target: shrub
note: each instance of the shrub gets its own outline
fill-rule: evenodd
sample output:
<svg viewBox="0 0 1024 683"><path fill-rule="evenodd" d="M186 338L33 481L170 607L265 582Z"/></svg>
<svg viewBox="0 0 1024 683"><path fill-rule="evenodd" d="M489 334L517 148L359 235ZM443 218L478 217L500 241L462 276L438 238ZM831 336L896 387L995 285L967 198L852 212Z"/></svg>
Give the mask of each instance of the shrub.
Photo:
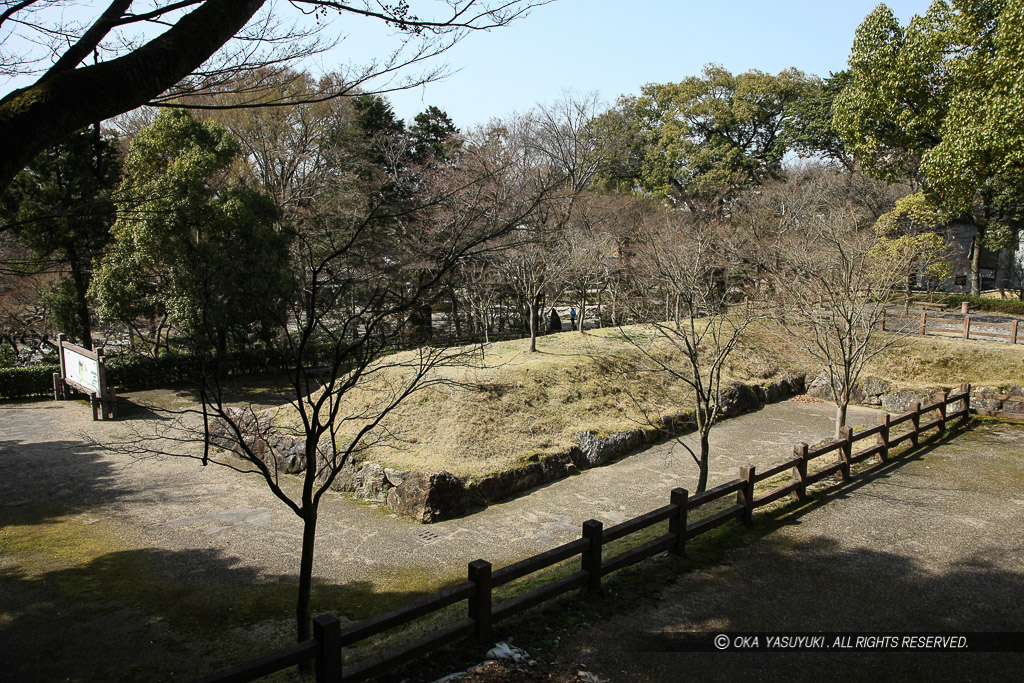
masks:
<svg viewBox="0 0 1024 683"><path fill-rule="evenodd" d="M0 368L0 399L18 399L32 397L53 395L53 383L52 376L54 372L59 372L59 366L51 365L39 365L30 367L22 367Z"/></svg>
<svg viewBox="0 0 1024 683"><path fill-rule="evenodd" d="M971 311L1000 313L1009 315L1024 316L1024 301L1009 299L995 299L972 295L946 294L936 297L938 302L954 307L959 308L964 301L968 302Z"/></svg>

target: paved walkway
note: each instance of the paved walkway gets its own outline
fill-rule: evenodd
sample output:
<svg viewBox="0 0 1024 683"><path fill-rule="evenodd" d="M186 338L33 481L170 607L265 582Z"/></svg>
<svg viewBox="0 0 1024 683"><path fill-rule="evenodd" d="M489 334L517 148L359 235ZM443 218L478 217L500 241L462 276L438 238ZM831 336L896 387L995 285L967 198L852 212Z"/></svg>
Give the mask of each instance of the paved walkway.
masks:
<svg viewBox="0 0 1024 683"><path fill-rule="evenodd" d="M41 402L0 407L0 506L24 506L50 499L82 517L83 525L109 519L137 533L136 543L171 551L211 550L220 567L242 568L267 576L294 576L298 567L300 527L297 517L269 492L261 478L177 458L133 458L94 446L88 440L115 441L126 430L126 422L91 422L88 408L80 404ZM665 504L673 487L695 488L697 466L681 444L673 441L656 445L621 460L539 488L527 494L464 517L431 525L420 525L340 494L327 495L321 507L315 569L318 579L334 583L361 581L393 589L400 575L435 576L439 582L463 576L467 562L483 557L499 567L579 537L581 522L594 517L609 526ZM711 485L734 477L740 464L769 465L791 456L793 443L819 441L832 433L832 405L785 402L717 425L712 433ZM850 421L874 425L874 410L851 409ZM186 574L216 570L192 559L180 570Z"/></svg>

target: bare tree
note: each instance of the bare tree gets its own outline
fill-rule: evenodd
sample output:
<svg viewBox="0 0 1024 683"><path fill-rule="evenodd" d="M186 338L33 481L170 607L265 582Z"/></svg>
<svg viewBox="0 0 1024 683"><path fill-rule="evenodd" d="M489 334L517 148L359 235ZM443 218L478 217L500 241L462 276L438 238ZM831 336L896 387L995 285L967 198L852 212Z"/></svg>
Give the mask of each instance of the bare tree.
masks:
<svg viewBox="0 0 1024 683"><path fill-rule="evenodd" d="M736 240L732 226L695 219L681 212L666 213L648 222L643 233L644 243L638 247L636 286L633 302L634 314L645 320L662 320L641 328L620 329L625 337L643 353L649 371L667 374L691 388L696 407L695 416L699 445L696 451L685 445L699 469L697 492L707 488L710 457L709 435L723 408L723 371L727 360L749 325L763 314L763 291L757 281L742 276L744 243ZM671 303L668 319L660 317L665 300ZM655 335L643 334L652 327Z"/></svg>
<svg viewBox="0 0 1024 683"><path fill-rule="evenodd" d="M530 336L529 352L537 352L537 339L541 305L545 293L549 290L559 266L557 253L550 242L549 236L542 231L525 227L521 227L509 236L503 248L499 268L505 281L523 307Z"/></svg>
<svg viewBox="0 0 1024 683"><path fill-rule="evenodd" d="M66 20L65 11L71 0L24 0L0 5L0 34L4 39L0 54L0 73L36 75L33 84L11 90L0 101L0 191L39 152L74 131L149 103L167 106L184 97L188 98L175 106L219 106L200 101L240 74L286 65L328 49L339 41L330 18L359 19L385 23L400 36L399 44L389 55L348 69L342 88L317 89L273 103L263 100L258 80L253 84L253 101L232 106L281 105L339 97L374 79L386 79L375 89L384 91L411 86L438 78L444 71L436 67L403 79L404 70L441 54L470 31L504 26L544 0L411 0L389 4L360 0L353 2L310 0L270 3L265 0L162 0L144 8L133 8L133 0L114 0L82 22Z"/></svg>
<svg viewBox="0 0 1024 683"><path fill-rule="evenodd" d="M616 252L616 227L614 223L619 217L615 209L615 197L606 197L584 192L574 204L574 208L560 237L558 279L573 298L579 311L577 329L583 334L588 301L593 294L600 303L600 297L607 285L610 267L610 260ZM600 309L596 313L600 319Z"/></svg>
<svg viewBox="0 0 1024 683"><path fill-rule="evenodd" d="M259 315L279 317L280 336L269 341L268 352L286 366L288 383L279 390L295 416L290 428L275 425L251 406L233 407L222 382L224 357L210 356L198 381L201 409L185 411L175 425L177 431L159 435L173 443L161 453L197 458L263 477L270 491L300 519L303 525L296 618L299 641L310 637L312 571L319 506L324 495L353 458L365 448L390 440L388 418L410 395L433 382L431 370L462 359L442 349L424 347L396 356L391 354L402 340L407 322L442 292L450 273L465 259L482 258L495 247L492 242L530 220L554 190L536 185L537 177L526 178L516 191L508 184L509 169L495 162L495 157L468 150L457 167L436 166L423 176L416 200L396 209L381 199L383 192L345 188L322 198L291 234L295 290L283 295L295 305L285 309L268 305ZM152 435L140 435L115 447L135 454L154 451ZM287 472L300 472L300 490L284 483ZM242 460L211 447L211 437L216 444L230 446ZM201 455L188 450L198 438L208 444ZM259 309L265 298L254 295L252 305Z"/></svg>
<svg viewBox="0 0 1024 683"><path fill-rule="evenodd" d="M836 407L836 438L846 423L846 414L855 387L866 365L873 359L900 341L900 336L882 332L881 320L895 288L906 276L906 255L878 247L878 238L872 228L877 217L868 204L851 197L849 174L822 169L789 181L806 183L804 190L812 199L793 218L786 232L772 237L775 244L774 264L768 269L777 298L778 312L786 331L821 365L829 380L829 388Z"/></svg>

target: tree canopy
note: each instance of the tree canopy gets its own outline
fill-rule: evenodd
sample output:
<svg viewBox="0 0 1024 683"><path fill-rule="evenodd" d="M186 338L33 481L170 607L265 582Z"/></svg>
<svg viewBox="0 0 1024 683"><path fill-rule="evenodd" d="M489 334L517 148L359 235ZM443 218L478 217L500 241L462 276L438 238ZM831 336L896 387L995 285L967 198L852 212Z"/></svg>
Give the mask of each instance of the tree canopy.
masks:
<svg viewBox="0 0 1024 683"><path fill-rule="evenodd" d="M1021 171L1024 154L1024 65L1021 36L1024 31L1024 4L1019 0L935 0L924 16L916 16L904 28L884 4L875 9L858 29L849 62L850 79L835 103L834 124L866 171L889 182L907 179L922 183L929 201L939 208L969 219L979 228L972 255L972 292L980 289L979 267L981 247L997 250L1009 245L1010 224L1018 219L1024 188Z"/></svg>
<svg viewBox="0 0 1024 683"><path fill-rule="evenodd" d="M678 83L645 85L639 97L623 97L617 105L618 115L627 119L633 143L618 166L619 180L686 203L693 209L715 207L741 186L779 174L788 146L786 130L795 115L793 104L815 86L817 80L794 69L788 69L776 75L755 71L734 75L722 67L714 64L705 67L702 76L689 77Z"/></svg>
<svg viewBox="0 0 1024 683"><path fill-rule="evenodd" d="M287 290L287 251L282 236L272 228L279 212L268 196L230 181L226 172L239 155L239 144L222 126L210 121L201 123L182 110L167 110L135 137L125 162L125 172L118 195L118 218L112 229L113 241L93 279L93 290L101 317L135 325L139 319L150 320L156 334L149 340L155 353L159 351L164 324L188 333L189 343L201 351L211 348L224 352L230 335L244 339L262 332L273 323L256 313L273 309Z"/></svg>
<svg viewBox="0 0 1024 683"><path fill-rule="evenodd" d="M112 192L119 180L120 160L116 145L93 129L82 129L42 152L18 175L0 198L0 224L7 225L19 242L31 251L31 259L19 265L21 271L49 271L59 273L59 277L45 298L52 313L54 325L87 348L92 348L92 329L86 293L92 276L92 263L107 242L114 215Z"/></svg>

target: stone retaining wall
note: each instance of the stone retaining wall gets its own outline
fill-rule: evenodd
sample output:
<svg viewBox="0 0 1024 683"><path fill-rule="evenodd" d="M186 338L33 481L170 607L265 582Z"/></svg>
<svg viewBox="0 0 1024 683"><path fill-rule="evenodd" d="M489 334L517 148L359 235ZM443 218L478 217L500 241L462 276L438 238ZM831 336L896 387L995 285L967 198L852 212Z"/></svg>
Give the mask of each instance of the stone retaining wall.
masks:
<svg viewBox="0 0 1024 683"><path fill-rule="evenodd" d="M400 515L424 523L430 523L459 516L472 508L494 503L542 484L564 478L585 469L601 465L666 437L692 431L696 424L692 412L663 417L660 425L604 435L591 431L577 433L575 446L566 452L534 455L518 466L478 478L461 479L445 471L423 472L387 468L373 462L353 459L342 468L332 485L335 490L353 493L356 498L385 505ZM304 440L296 436L279 434L273 429L273 411L252 412L241 409L228 409L253 454L287 473L302 473L304 466ZM757 386L731 381L723 390L719 416L726 418L757 410L765 404L783 400L804 392L804 376L790 375L782 379ZM210 444L242 454L237 433L224 419L211 422Z"/></svg>
<svg viewBox="0 0 1024 683"><path fill-rule="evenodd" d="M907 412L912 402L931 403L936 400L940 392L953 389L936 388L932 390L910 390L897 388L888 381L873 378L869 378L855 385L851 397L851 403L856 404L879 407L892 414L901 414ZM1024 405L1018 402L984 398L972 397L971 402L972 409L995 411L1010 411L1019 410ZM828 401L832 400L827 373L823 372L810 383L807 390L808 395ZM994 387L972 387L972 394L988 394L1018 396L1024 397L1024 388L1014 384L1007 391Z"/></svg>

